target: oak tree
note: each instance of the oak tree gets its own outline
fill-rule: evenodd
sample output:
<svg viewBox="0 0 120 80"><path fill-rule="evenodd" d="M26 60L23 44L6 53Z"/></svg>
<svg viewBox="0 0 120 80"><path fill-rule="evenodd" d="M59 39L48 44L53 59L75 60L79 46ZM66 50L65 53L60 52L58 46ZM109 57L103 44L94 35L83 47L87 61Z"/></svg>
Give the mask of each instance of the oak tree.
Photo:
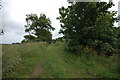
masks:
<svg viewBox="0 0 120 80"><path fill-rule="evenodd" d="M51 22L49 18L47 18L45 14L40 14L40 16L38 16L35 14L27 14L29 15L25 15L27 16L26 19L27 25L25 25L25 29L26 27L25 32L26 32L30 34L31 35L35 36L37 41L51 41L52 37L52 35L50 31L56 29L51 26Z"/></svg>

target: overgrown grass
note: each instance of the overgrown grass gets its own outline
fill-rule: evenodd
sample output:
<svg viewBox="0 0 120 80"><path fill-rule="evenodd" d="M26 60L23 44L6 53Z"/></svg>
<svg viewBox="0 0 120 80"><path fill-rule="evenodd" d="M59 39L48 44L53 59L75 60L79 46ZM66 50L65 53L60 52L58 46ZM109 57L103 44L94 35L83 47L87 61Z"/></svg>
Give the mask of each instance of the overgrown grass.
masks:
<svg viewBox="0 0 120 80"><path fill-rule="evenodd" d="M33 71L35 67L39 64L41 64L43 69L42 71L37 78L119 78L120 76L120 72L118 62L119 57L115 55L109 58L108 58L104 56L99 56L93 55L87 56L88 54L86 53L92 53L96 54L96 52L91 50L92 49L84 48L84 51L81 51L80 56L75 56L77 55L70 54L66 51L65 50L65 44L61 42L58 42L54 44L49 44L42 42L40 43L29 43L21 44L7 45L3 45L3 62L3 78L31 78L32 71Z"/></svg>

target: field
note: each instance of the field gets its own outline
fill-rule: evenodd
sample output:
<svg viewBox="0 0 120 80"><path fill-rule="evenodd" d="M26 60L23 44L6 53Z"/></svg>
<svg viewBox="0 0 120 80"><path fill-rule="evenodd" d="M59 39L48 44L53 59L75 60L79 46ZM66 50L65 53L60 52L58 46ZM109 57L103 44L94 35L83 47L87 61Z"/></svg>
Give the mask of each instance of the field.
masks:
<svg viewBox="0 0 120 80"><path fill-rule="evenodd" d="M54 44L48 44L44 42L36 42L34 43L27 43L19 44L3 45L2 48L2 71L3 69L2 76L4 78L116 78L120 77L119 67L118 62L118 56L115 55L111 57L107 58L104 56L88 56L84 54L84 53L79 56L74 55L69 53L65 50L65 43L61 42L57 42Z"/></svg>

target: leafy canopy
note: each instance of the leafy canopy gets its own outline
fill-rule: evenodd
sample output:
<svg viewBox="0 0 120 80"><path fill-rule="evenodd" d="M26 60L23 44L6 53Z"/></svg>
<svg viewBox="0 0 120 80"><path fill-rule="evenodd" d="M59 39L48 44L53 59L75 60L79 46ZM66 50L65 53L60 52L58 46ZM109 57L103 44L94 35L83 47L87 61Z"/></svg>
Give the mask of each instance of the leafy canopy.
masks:
<svg viewBox="0 0 120 80"><path fill-rule="evenodd" d="M117 22L118 20L115 16L117 12L115 11L108 11L108 9L115 5L111 2L109 3L103 2L78 2L74 4L73 3L69 3L72 4L67 8L61 7L59 10L60 17L56 18L60 20L61 26L60 33L64 34L64 38L65 37L68 44L68 50L73 52L77 52L76 50L77 46L81 46L80 45L92 47L98 51L105 51L107 56L109 56L113 53L119 50L117 47L117 35L116 37L115 33L112 28L115 21Z"/></svg>
<svg viewBox="0 0 120 80"><path fill-rule="evenodd" d="M40 14L40 16L38 16L35 14L28 14L27 13L26 18L27 25L25 25L25 32L29 33L30 34L24 37L29 40L32 39L36 39L38 41L50 41L52 39L52 35L50 31L56 29L51 26L51 22L49 18L47 18L45 14Z"/></svg>

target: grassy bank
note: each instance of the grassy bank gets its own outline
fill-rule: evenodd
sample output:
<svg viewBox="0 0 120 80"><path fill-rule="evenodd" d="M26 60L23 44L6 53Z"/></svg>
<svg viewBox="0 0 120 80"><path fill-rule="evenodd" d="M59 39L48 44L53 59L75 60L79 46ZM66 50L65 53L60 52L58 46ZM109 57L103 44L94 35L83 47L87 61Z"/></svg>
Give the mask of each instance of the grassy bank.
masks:
<svg viewBox="0 0 120 80"><path fill-rule="evenodd" d="M31 43L19 44L7 45L3 45L2 50L3 48L3 54L2 58L3 66L2 65L3 71L3 78L116 78L120 77L119 74L120 74L118 70L119 69L118 60L118 56L115 55L109 58L108 58L101 56L100 57L94 56L86 56L83 52L80 56L76 56L65 51L65 44L60 42L58 42L55 44L49 44L42 42L38 43Z"/></svg>

